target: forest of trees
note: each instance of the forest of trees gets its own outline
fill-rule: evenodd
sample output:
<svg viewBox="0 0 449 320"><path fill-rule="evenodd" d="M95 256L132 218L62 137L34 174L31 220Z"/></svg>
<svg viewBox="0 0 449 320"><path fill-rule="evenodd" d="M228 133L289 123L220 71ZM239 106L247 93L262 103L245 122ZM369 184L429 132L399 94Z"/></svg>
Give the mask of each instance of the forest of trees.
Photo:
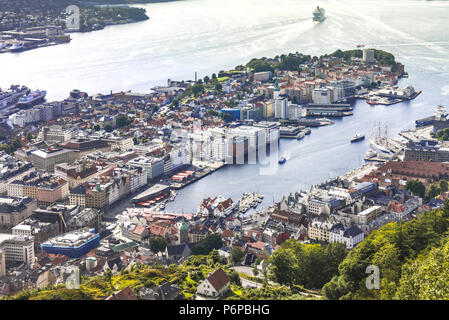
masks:
<svg viewBox="0 0 449 320"><path fill-rule="evenodd" d="M276 69L287 71L301 71L300 65L311 60L311 55L301 55L301 56L290 53L290 54L277 57L280 61L275 63L269 62L265 57L258 59L255 58L246 64L247 67L252 68L256 72L271 71L272 73Z"/></svg>
<svg viewBox="0 0 449 320"><path fill-rule="evenodd" d="M422 213L417 219L402 223L393 222L386 225L371 234L354 248L340 264L338 268L338 275L334 276L331 281L324 286L322 292L329 299L447 299L449 295L448 269L449 245L448 231L449 225L449 202L446 202L444 208ZM378 267L380 274L380 289L369 289L366 285L367 267L371 265Z"/></svg>
<svg viewBox="0 0 449 320"><path fill-rule="evenodd" d="M281 248L275 251L269 259L271 264L270 271L270 275L273 281L290 286L299 285L311 289L319 289L338 273L338 267L345 257L347 253L344 243L320 244L301 244L299 240L289 239L281 245Z"/></svg>
<svg viewBox="0 0 449 320"><path fill-rule="evenodd" d="M396 64L395 57L391 53L381 50L376 49L372 49L374 52L374 57L378 64L383 65L392 66L394 70ZM358 58L362 58L363 54L363 51L359 49L343 51L339 49L334 52L320 57L334 57L341 58L347 62L353 57Z"/></svg>
<svg viewBox="0 0 449 320"><path fill-rule="evenodd" d="M435 133L431 132L431 136L441 141L449 141L449 128L445 128L445 129L440 130Z"/></svg>

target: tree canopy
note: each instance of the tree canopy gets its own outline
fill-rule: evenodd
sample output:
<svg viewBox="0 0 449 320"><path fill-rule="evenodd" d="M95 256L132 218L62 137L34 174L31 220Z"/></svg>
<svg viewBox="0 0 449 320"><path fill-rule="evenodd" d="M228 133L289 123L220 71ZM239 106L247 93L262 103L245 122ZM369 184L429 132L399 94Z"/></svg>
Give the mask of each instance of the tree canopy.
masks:
<svg viewBox="0 0 449 320"><path fill-rule="evenodd" d="M320 288L338 273L338 265L345 258L347 251L343 243L319 244L301 244L298 240L290 239L281 245L281 248L275 251L269 259L271 276L275 281L281 284L292 285L300 285L310 289Z"/></svg>
<svg viewBox="0 0 449 320"><path fill-rule="evenodd" d="M163 237L159 236L155 237L153 237L149 239L149 246L151 251L155 253L161 252L164 251L167 245L167 241Z"/></svg>
<svg viewBox="0 0 449 320"><path fill-rule="evenodd" d="M449 202L446 202L444 208L422 213L418 218L402 223L392 222L373 232L353 249L341 263L338 268L338 276L333 277L321 290L328 299L424 299L430 296L448 296L449 292L447 273L438 268L434 269L435 264L442 263L449 247L447 235L449 224ZM377 266L380 273L380 289L368 289L366 285L367 269L370 265Z"/></svg>
<svg viewBox="0 0 449 320"><path fill-rule="evenodd" d="M213 249L220 249L223 245L221 237L219 234L213 234L198 242L192 249L192 254L208 255Z"/></svg>

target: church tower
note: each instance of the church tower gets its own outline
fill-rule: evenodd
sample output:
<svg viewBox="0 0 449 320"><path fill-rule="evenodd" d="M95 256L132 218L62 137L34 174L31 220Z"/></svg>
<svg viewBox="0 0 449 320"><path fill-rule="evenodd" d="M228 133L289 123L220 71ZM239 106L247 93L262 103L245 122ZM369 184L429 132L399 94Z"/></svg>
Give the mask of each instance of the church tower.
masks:
<svg viewBox="0 0 449 320"><path fill-rule="evenodd" d="M185 222L184 217L182 217L182 221L179 227L178 228L178 240L179 244L187 243L188 241L188 227L186 223Z"/></svg>

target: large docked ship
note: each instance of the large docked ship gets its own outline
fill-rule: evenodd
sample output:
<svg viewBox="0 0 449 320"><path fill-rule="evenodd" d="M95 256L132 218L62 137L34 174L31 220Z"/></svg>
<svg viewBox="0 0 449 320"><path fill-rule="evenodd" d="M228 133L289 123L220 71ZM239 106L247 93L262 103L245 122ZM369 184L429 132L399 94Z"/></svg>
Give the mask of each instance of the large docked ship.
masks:
<svg viewBox="0 0 449 320"><path fill-rule="evenodd" d="M313 12L313 21L317 22L321 22L324 21L325 17L325 9L321 8L318 5L317 7Z"/></svg>
<svg viewBox="0 0 449 320"><path fill-rule="evenodd" d="M15 104L21 96L22 96L28 92L28 88L24 86L14 85L10 85L12 86L8 90L3 91L5 90L0 89L0 109L3 109Z"/></svg>
<svg viewBox="0 0 449 320"><path fill-rule="evenodd" d="M95 233L95 229L86 230L88 229L82 229L75 231L71 232L52 238L45 242L41 244L42 250L49 254L61 254L66 255L71 258L79 258L83 256L93 249L99 246L100 241L100 237L99 233Z"/></svg>
<svg viewBox="0 0 449 320"><path fill-rule="evenodd" d="M388 128L385 124L385 130L382 135L381 128L381 122L373 127L373 134L370 139L370 148L380 156L389 157L393 156L395 152L393 150L396 146L392 144L392 140L388 136Z"/></svg>
<svg viewBox="0 0 449 320"><path fill-rule="evenodd" d="M36 90L25 95L20 98L17 104L18 107L22 107L27 108L25 107L30 107L44 100L44 99L46 95L46 91L45 90L39 91L41 90Z"/></svg>

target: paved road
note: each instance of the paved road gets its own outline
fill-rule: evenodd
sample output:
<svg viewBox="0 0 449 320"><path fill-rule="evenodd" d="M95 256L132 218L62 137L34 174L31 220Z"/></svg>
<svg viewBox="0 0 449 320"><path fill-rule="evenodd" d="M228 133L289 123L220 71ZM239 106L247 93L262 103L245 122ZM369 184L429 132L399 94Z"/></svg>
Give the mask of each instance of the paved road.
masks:
<svg viewBox="0 0 449 320"><path fill-rule="evenodd" d="M259 283L245 279L246 278L240 278L241 284L242 287L251 288L259 288L263 285L260 283Z"/></svg>
<svg viewBox="0 0 449 320"><path fill-rule="evenodd" d="M244 266L236 266L231 268L233 269L240 273L244 273L251 276L255 276L254 275L252 271L253 269L252 267ZM242 287L253 286L257 286L255 287L259 288L263 285L262 284L252 281L245 279L241 277L241 281ZM299 292L299 294L306 296L310 296L310 295L318 299L322 298L322 296L317 294L307 293L303 292ZM280 285L276 283L271 281L268 281L270 285L276 286ZM259 272L259 274L255 277L262 279L263 279L263 275Z"/></svg>
<svg viewBox="0 0 449 320"><path fill-rule="evenodd" d="M243 273L246 274L250 276L254 276L252 267L244 266L235 266L231 268L235 270L239 273ZM240 277L242 287L246 287L250 286L260 288L263 284L256 282ZM260 279L263 279L263 275L259 272L259 273L256 277ZM269 282L272 286L276 284L270 281Z"/></svg>

